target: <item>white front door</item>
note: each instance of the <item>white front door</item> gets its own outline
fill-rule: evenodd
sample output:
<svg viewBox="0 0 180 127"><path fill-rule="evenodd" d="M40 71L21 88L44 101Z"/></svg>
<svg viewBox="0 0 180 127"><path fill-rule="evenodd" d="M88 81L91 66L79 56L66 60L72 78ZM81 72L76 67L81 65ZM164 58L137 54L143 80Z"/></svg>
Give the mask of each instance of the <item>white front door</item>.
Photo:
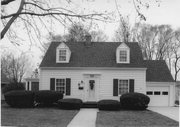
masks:
<svg viewBox="0 0 180 127"><path fill-rule="evenodd" d="M96 101L96 97L97 87L97 83L95 78L89 78L87 82L87 88L86 86L87 90L87 101Z"/></svg>

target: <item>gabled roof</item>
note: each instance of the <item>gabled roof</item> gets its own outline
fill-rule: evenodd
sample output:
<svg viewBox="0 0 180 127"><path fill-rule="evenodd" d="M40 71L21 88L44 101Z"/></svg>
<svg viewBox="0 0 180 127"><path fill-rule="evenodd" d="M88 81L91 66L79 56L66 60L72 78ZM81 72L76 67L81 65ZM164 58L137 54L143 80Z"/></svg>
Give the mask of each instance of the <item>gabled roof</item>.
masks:
<svg viewBox="0 0 180 127"><path fill-rule="evenodd" d="M146 75L146 81L155 82L174 82L174 80L167 66L165 61L163 60L145 60L144 63L147 68Z"/></svg>
<svg viewBox="0 0 180 127"><path fill-rule="evenodd" d="M116 63L116 51L117 47L122 43L120 42L92 42L92 45L90 46L85 46L84 42L67 42L65 43L69 48L71 51L71 57L69 63L56 63L56 47L62 42L52 42L43 59L40 65L40 67L127 67L142 68L144 67L143 62L142 54L139 46L138 43L134 42L126 43L127 45L130 49L130 64L124 64Z"/></svg>

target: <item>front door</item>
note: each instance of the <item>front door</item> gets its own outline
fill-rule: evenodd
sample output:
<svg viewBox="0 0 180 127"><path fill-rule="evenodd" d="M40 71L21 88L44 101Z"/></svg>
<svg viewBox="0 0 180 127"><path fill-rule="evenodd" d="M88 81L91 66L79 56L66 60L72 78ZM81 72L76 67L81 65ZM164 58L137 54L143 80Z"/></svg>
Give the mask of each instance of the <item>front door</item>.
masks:
<svg viewBox="0 0 180 127"><path fill-rule="evenodd" d="M88 101L96 101L96 87L97 89L96 84L97 86L96 81L95 79L89 79L87 84L87 88L88 94L87 92L88 96Z"/></svg>
<svg viewBox="0 0 180 127"><path fill-rule="evenodd" d="M31 91L39 91L39 82L32 82L31 85Z"/></svg>

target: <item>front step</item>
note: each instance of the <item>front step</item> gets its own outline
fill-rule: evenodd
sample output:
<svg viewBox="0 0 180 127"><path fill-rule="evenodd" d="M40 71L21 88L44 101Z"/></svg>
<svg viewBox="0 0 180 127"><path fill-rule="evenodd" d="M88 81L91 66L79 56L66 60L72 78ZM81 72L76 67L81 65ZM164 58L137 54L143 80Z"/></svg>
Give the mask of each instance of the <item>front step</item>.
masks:
<svg viewBox="0 0 180 127"><path fill-rule="evenodd" d="M82 108L97 108L97 102L84 102Z"/></svg>

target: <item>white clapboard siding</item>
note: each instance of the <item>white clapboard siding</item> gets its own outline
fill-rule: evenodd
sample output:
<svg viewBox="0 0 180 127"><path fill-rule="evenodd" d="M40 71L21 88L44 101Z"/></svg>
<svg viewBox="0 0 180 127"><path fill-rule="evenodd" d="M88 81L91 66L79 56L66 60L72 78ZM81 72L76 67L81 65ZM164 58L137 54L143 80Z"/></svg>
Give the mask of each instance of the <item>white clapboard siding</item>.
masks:
<svg viewBox="0 0 180 127"><path fill-rule="evenodd" d="M70 97L79 98L84 100L84 98L83 91L78 89L78 84L80 81L84 81L85 76L84 75L84 74L89 73L94 74L98 74L98 79L99 77L98 83L99 81L98 91L98 100L105 99L114 99L119 100L119 97L114 97L113 94L113 79L134 79L135 81L135 92L145 93L146 91L146 84L145 71L147 70L139 69L141 70L136 69L130 70L131 69L126 70L122 69L124 70L42 70L41 68L40 75L40 90L49 90L50 88L50 78L71 78L71 96L67 96Z"/></svg>

